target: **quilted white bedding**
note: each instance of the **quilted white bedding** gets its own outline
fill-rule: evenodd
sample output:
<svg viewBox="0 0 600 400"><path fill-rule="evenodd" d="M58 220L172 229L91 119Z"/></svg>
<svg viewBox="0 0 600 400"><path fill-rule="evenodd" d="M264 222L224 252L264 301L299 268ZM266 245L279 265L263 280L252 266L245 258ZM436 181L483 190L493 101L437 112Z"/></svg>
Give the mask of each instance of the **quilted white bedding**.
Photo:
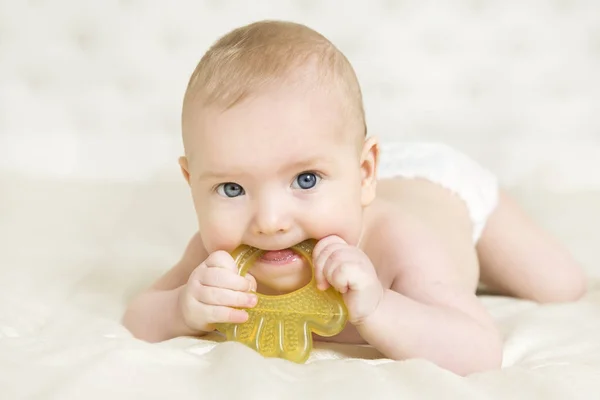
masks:
<svg viewBox="0 0 600 400"><path fill-rule="evenodd" d="M186 0L159 7L160 2L137 0L99 2L67 0L19 2L0 0L0 399L75 399L328 398L559 399L600 399L600 74L600 3L593 1L458 1L450 3L423 1L349 1L340 9L335 1L242 2ZM306 366L261 357L238 344L218 342L215 337L202 339L180 338L153 345L136 340L118 323L127 301L177 261L195 227L191 200L175 163L180 151L178 119L181 97L188 74L209 43L231 27L260 18L286 18L310 24L332 38L352 60L363 83L370 130L386 138L440 140L457 147L485 163L535 218L567 244L588 272L590 287L587 297L573 304L544 305L502 297L481 297L505 336L504 366L499 370L460 378L421 359L398 362L384 359L370 347L319 344Z"/></svg>

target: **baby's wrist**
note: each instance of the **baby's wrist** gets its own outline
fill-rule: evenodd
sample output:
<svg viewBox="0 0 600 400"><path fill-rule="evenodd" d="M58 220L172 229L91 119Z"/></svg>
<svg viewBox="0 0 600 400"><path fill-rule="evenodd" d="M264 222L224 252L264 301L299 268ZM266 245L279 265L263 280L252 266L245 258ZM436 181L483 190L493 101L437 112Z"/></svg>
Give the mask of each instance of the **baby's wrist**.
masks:
<svg viewBox="0 0 600 400"><path fill-rule="evenodd" d="M365 335L369 336L371 332L376 331L381 325L383 320L386 318L385 313L385 304L388 290L383 289L381 297L371 313L365 316L362 320L358 321L355 325L361 336L366 339Z"/></svg>

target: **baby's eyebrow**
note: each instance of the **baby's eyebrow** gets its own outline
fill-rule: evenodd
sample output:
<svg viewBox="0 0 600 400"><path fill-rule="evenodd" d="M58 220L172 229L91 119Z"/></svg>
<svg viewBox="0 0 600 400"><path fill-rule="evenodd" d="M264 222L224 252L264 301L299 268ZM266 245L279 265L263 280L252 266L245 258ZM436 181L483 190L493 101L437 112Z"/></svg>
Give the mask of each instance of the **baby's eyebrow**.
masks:
<svg viewBox="0 0 600 400"><path fill-rule="evenodd" d="M242 175L245 173L236 173L231 171L227 172L222 171L218 171L206 170L208 171L204 171L197 176L197 180L216 179L220 179L229 178Z"/></svg>
<svg viewBox="0 0 600 400"><path fill-rule="evenodd" d="M317 166L325 164L325 159L321 157L310 157L312 158L303 159L295 161L288 163L280 169L283 171L296 170L294 171L313 168Z"/></svg>
<svg viewBox="0 0 600 400"><path fill-rule="evenodd" d="M298 172L312 168L323 166L326 160L322 157L311 157L306 159L302 159L283 164L277 171L286 173L291 172ZM211 170L207 170L202 172L197 176L197 180L218 179L227 179L238 178L252 174L251 173L251 167L248 168L225 171Z"/></svg>

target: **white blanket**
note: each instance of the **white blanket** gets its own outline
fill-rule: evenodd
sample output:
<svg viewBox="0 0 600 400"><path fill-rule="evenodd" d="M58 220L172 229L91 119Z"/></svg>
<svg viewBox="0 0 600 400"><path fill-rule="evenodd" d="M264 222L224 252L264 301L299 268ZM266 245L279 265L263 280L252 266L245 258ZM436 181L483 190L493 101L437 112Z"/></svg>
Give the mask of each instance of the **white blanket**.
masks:
<svg viewBox="0 0 600 400"><path fill-rule="evenodd" d="M236 343L220 343L215 336L202 339L179 338L155 345L134 339L118 322L128 300L176 261L192 229L187 189L183 183L138 185L68 183L6 179L0 181L3 192L0 237L3 246L0 267L0 388L1 399L93 399L170 398L187 399L210 398L323 398L335 396L363 399L370 394L376 398L446 398L469 399L543 398L547 399L598 398L600 370L600 286L597 278L586 298L576 303L540 306L530 302L500 297L481 298L497 321L505 337L504 369L461 378L420 359L394 363L367 346L318 344L307 365L297 365L280 360L266 359ZM586 222L600 220L600 212L584 206L600 201L599 193L573 196L544 195L538 216L558 210L567 214L559 226L572 245L592 248L598 242L592 228L585 230Z"/></svg>
<svg viewBox="0 0 600 400"><path fill-rule="evenodd" d="M371 0L274 1L249 2L184 0L170 3L147 0L48 0L26 1L0 0L0 399L186 399L225 398L292 399L319 398L600 399L600 130L600 2L595 0L567 1L528 0L509 2L488 0L444 2ZM540 223L566 243L590 276L590 293L578 303L546 306L502 297L482 297L504 335L504 368L461 378L420 359L393 363L366 346L318 345L306 366L261 357L241 345L181 337L158 345L134 340L119 322L128 301L176 262L195 228L192 203L175 161L181 153L179 110L185 84L198 59L214 39L235 26L262 18L282 18L310 24L331 38L354 64L362 84L370 132L388 139L443 141L466 152L489 167Z"/></svg>

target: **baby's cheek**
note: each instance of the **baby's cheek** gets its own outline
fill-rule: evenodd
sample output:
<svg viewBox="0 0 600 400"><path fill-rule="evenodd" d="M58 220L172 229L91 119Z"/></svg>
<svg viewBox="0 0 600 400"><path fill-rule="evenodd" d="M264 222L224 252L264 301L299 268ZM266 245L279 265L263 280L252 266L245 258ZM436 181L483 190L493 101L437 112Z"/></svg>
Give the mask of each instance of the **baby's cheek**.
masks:
<svg viewBox="0 0 600 400"><path fill-rule="evenodd" d="M232 234L222 227L218 226L210 227L210 226L203 230L202 236L206 247L209 252L213 252L217 250L224 250L229 252L235 249L240 242L236 235Z"/></svg>
<svg viewBox="0 0 600 400"><path fill-rule="evenodd" d="M206 247L209 252L213 252L219 250L231 251L239 245L242 235L241 231L242 227L239 220L229 218L225 215L221 215L216 209L211 212L206 213L203 218L199 219L199 224L202 237Z"/></svg>
<svg viewBox="0 0 600 400"><path fill-rule="evenodd" d="M320 238L332 235L336 235L340 237L350 244L356 245L359 239L362 225L362 215L360 207L353 207L349 204L344 205L342 201L322 208L314 217L312 221L314 232L313 237Z"/></svg>

